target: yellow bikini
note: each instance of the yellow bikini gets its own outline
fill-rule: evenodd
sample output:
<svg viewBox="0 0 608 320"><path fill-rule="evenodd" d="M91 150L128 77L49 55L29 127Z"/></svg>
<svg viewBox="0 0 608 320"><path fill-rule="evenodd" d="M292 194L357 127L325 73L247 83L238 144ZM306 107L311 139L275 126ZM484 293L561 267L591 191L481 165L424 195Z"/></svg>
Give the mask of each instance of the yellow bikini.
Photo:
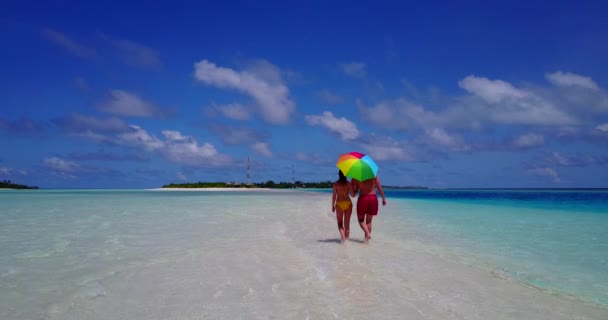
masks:
<svg viewBox="0 0 608 320"><path fill-rule="evenodd" d="M352 204L351 201L347 200L348 201L336 201L336 207L338 207L344 211L350 208Z"/></svg>

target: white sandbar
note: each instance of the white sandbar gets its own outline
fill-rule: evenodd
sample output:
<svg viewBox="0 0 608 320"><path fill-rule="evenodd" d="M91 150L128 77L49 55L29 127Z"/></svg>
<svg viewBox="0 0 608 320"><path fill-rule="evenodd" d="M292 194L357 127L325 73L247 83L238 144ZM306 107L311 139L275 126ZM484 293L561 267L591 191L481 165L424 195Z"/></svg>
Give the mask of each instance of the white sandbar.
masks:
<svg viewBox="0 0 608 320"><path fill-rule="evenodd" d="M219 193L214 194L129 192L101 196L93 194L71 194L59 201L48 201L25 214L31 203L4 209L16 211L0 227L0 311L0 319L95 320L117 319L146 320L178 319L369 319L455 320L518 319L552 320L567 319L608 319L608 310L583 303L577 299L547 292L501 277L490 270L479 269L432 249L433 243L395 230L394 225L409 224L406 211L394 201L383 207L375 219L371 244L362 244L363 235L354 214L351 223L351 240L340 244L335 217L331 210L331 193L301 192L281 192L269 189L205 189L162 189L162 191L274 191L266 193Z"/></svg>

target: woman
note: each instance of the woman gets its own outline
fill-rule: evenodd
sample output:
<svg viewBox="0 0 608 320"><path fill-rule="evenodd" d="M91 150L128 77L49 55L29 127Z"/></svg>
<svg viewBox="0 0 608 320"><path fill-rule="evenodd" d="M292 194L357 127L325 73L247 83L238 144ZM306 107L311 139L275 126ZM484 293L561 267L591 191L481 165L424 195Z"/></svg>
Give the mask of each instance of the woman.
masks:
<svg viewBox="0 0 608 320"><path fill-rule="evenodd" d="M343 243L349 238L350 228L350 220L353 208L350 196L353 191L350 183L339 169L339 179L333 184L332 207L332 212L336 212L337 222L341 238L341 243Z"/></svg>

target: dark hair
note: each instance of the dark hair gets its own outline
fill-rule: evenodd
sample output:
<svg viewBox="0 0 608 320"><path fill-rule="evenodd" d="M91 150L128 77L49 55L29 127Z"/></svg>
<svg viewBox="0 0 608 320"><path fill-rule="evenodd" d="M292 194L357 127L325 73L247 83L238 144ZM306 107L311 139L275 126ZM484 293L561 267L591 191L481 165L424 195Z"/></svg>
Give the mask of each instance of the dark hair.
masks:
<svg viewBox="0 0 608 320"><path fill-rule="evenodd" d="M339 170L339 178L337 182L339 184L346 184L347 182L347 180L345 176L341 170Z"/></svg>

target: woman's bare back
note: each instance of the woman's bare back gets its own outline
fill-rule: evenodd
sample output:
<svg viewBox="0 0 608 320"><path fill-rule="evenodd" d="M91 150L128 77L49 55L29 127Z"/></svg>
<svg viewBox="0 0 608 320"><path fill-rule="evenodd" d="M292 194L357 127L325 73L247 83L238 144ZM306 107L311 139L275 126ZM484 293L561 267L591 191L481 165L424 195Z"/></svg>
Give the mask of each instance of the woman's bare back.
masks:
<svg viewBox="0 0 608 320"><path fill-rule="evenodd" d="M350 200L349 194L350 192L350 182L346 182L345 184L335 183L334 185L336 190L337 198L338 201L345 200Z"/></svg>

